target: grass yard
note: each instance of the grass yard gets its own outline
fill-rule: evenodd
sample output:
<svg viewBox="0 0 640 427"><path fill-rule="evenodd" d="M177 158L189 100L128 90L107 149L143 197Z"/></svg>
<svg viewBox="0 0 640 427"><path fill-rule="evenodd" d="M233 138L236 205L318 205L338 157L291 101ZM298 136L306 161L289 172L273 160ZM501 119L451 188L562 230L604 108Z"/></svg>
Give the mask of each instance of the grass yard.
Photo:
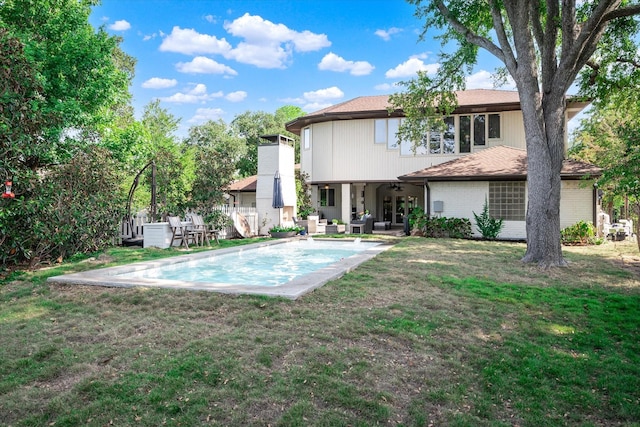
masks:
<svg viewBox="0 0 640 427"><path fill-rule="evenodd" d="M640 265L636 244L620 242L591 247L564 248L571 267L546 272L519 262L525 248L523 244L440 239L402 238L396 246L339 279L295 301L262 297L154 289L123 289L46 284L46 277L98 266L175 254L175 250L116 248L101 257L102 261L78 261L34 272L5 274L0 283L0 426L176 426L211 425L236 426L362 426L385 425L422 426L640 426L640 275L632 267Z"/></svg>

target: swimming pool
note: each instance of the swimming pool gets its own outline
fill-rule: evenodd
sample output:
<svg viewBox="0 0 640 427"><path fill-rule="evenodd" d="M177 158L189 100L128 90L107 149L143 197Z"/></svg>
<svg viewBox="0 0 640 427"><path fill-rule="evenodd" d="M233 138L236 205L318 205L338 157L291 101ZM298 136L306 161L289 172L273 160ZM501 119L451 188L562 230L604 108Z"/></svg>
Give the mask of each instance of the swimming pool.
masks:
<svg viewBox="0 0 640 427"><path fill-rule="evenodd" d="M379 241L302 239L270 241L239 247L202 252L163 259L77 273L49 278L48 282L57 283L125 287L139 286L211 291L240 294L255 294L286 297L294 299L341 276L363 262L391 247Z"/></svg>

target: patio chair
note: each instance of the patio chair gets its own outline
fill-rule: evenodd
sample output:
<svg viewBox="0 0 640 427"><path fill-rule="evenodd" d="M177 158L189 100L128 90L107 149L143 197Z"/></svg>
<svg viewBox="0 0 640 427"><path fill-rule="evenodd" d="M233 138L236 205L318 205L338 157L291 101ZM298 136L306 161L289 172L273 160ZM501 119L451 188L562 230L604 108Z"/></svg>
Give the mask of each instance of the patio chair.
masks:
<svg viewBox="0 0 640 427"><path fill-rule="evenodd" d="M350 224L350 234L372 234L373 230L373 226L375 219L370 216L365 219L353 221Z"/></svg>
<svg viewBox="0 0 640 427"><path fill-rule="evenodd" d="M202 216L197 214L191 214L191 220L193 224L192 229L193 232L198 233L200 241L206 242L208 246L211 246L210 240L213 238L219 246L219 241L218 236L219 230L213 228L212 224L206 224Z"/></svg>
<svg viewBox="0 0 640 427"><path fill-rule="evenodd" d="M181 240L180 246L184 245L188 250L190 241L197 245L199 238L199 233L193 230L189 230L189 226L187 224L183 224L180 217L174 216L170 216L166 218L172 231L172 235L171 246L175 240Z"/></svg>

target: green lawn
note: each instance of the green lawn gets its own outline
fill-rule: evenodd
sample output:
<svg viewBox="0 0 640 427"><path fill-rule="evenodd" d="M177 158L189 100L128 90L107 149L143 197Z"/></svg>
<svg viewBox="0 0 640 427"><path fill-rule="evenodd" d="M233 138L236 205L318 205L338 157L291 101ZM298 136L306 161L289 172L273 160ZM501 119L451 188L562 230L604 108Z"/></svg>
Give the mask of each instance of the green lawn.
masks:
<svg viewBox="0 0 640 427"><path fill-rule="evenodd" d="M116 248L101 257L105 262L85 260L28 273L5 274L0 284L0 425L20 426L133 425L315 426L430 425L477 426L640 425L640 275L628 267L640 264L636 244L616 242L600 246L564 248L571 267L546 271L519 262L525 248L522 244L404 237L391 249L339 279L295 301L262 297L154 289L119 289L46 284L46 277L98 266L176 254L176 250Z"/></svg>

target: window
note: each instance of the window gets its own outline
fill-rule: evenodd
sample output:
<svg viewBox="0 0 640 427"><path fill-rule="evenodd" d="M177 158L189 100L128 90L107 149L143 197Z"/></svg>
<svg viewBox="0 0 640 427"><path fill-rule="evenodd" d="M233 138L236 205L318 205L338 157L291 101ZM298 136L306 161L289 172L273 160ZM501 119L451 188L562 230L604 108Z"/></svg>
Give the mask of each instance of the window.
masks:
<svg viewBox="0 0 640 427"><path fill-rule="evenodd" d="M444 120L444 126L443 128L438 125L434 125L429 133L428 140L430 154L448 154L455 153L455 121L453 117L446 117Z"/></svg>
<svg viewBox="0 0 640 427"><path fill-rule="evenodd" d="M455 153L455 122L454 117L448 117L444 119L445 128L444 126L442 144L443 142L443 153L448 154Z"/></svg>
<svg viewBox="0 0 640 427"><path fill-rule="evenodd" d="M459 116L459 153L469 153L471 147L470 143L471 139L471 117L467 115L465 116Z"/></svg>
<svg viewBox="0 0 640 427"><path fill-rule="evenodd" d="M488 139L498 139L501 137L500 120L500 114L488 114Z"/></svg>
<svg viewBox="0 0 640 427"><path fill-rule="evenodd" d="M396 119L388 119L387 124L387 149L397 149L399 145L397 135L400 123L400 119L394 118Z"/></svg>
<svg viewBox="0 0 640 427"><path fill-rule="evenodd" d="M375 121L375 131L374 142L377 144L385 144L387 140L386 125L386 119L378 119L376 120Z"/></svg>
<svg viewBox="0 0 640 427"><path fill-rule="evenodd" d="M304 145L304 149L308 149L310 148L311 130L308 126L306 129L305 127L303 133Z"/></svg>
<svg viewBox="0 0 640 427"><path fill-rule="evenodd" d="M387 148L393 150L398 149L399 145L397 134L401 122L399 118L392 118L390 119L376 119L374 122L374 142L377 144L387 144Z"/></svg>
<svg viewBox="0 0 640 427"><path fill-rule="evenodd" d="M499 219L517 221L525 221L525 196L526 182L489 182L489 212L492 217Z"/></svg>
<svg viewBox="0 0 640 427"><path fill-rule="evenodd" d="M474 115L474 136L473 138L475 146L485 146L485 120L486 116L483 114L479 115Z"/></svg>
<svg viewBox="0 0 640 427"><path fill-rule="evenodd" d="M335 206L335 189L331 188L321 188L320 191L320 205L323 206Z"/></svg>
<svg viewBox="0 0 640 427"><path fill-rule="evenodd" d="M501 139L501 115L497 113L481 114L453 116L444 118L444 127L434 125L419 143L404 142L400 144L396 135L401 123L401 119L383 119L375 120L375 143L380 144L386 143L388 149L400 149L400 154L404 156L413 155L428 155L464 153L470 153L472 145L481 148L487 145L487 140Z"/></svg>

